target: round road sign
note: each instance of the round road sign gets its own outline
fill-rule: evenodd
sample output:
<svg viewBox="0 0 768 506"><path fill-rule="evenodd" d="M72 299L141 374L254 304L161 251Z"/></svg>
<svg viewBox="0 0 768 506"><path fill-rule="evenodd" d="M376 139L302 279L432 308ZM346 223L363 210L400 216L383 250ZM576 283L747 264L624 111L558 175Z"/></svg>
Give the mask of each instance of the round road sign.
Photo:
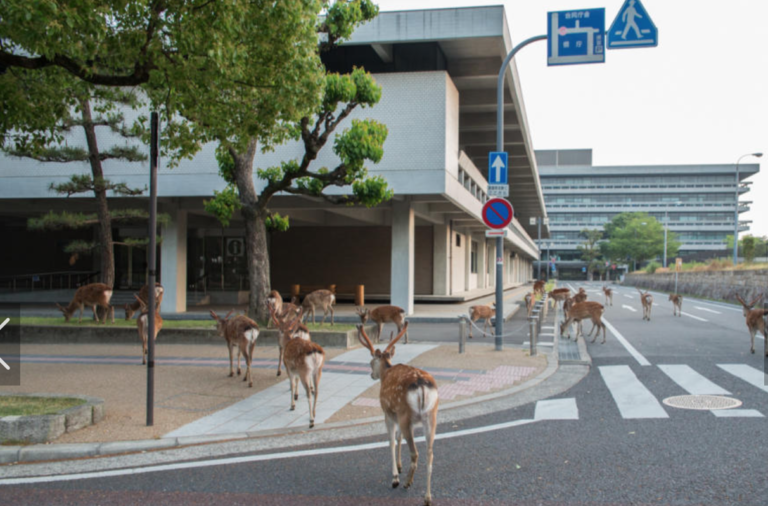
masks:
<svg viewBox="0 0 768 506"><path fill-rule="evenodd" d="M484 222L489 228L500 229L507 227L512 221L514 214L512 206L508 201L502 198L493 198L486 202L482 209L482 217Z"/></svg>

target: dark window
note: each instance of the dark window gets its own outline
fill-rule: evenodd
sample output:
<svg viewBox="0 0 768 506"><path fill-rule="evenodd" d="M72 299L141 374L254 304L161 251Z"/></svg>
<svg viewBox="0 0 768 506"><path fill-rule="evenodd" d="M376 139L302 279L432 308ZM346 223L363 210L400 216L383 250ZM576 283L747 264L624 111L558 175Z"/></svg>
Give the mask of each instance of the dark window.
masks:
<svg viewBox="0 0 768 506"><path fill-rule="evenodd" d="M476 241L472 241L471 246L471 273L476 274L478 271L478 244Z"/></svg>
<svg viewBox="0 0 768 506"><path fill-rule="evenodd" d="M461 247L461 236L458 234L456 234L456 247Z"/></svg>

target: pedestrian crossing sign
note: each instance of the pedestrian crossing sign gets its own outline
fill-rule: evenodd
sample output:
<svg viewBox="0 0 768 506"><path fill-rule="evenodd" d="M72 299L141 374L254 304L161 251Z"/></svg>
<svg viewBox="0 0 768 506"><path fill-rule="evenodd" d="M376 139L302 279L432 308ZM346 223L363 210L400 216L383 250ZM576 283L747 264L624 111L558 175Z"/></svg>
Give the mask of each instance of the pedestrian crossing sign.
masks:
<svg viewBox="0 0 768 506"><path fill-rule="evenodd" d="M626 0L610 27L607 40L607 49L613 49L647 47L654 47L658 45L658 30L645 9L639 0Z"/></svg>

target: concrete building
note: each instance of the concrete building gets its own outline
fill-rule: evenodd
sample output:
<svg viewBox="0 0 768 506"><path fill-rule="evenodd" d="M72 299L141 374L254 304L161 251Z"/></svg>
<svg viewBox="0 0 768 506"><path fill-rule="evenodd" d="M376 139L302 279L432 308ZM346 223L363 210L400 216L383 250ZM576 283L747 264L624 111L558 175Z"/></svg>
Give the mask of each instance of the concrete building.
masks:
<svg viewBox="0 0 768 506"><path fill-rule="evenodd" d="M684 260L730 256L725 237L734 233L736 209L736 165L730 164L635 166L592 166L592 149L579 150L547 150L535 151L552 234L551 240L541 242L545 256L548 245L550 258L554 256L559 277L574 279L587 279L582 270L586 265L577 247L585 241L579 234L584 229L599 229L621 212L643 212L651 215L674 232L681 243L679 254ZM748 193L751 182L745 180L759 171L759 164L740 163L739 169L738 195ZM750 202L741 200L738 204L738 214L748 211ZM749 221L739 220L739 233L749 231Z"/></svg>
<svg viewBox="0 0 768 506"><path fill-rule="evenodd" d="M287 295L292 285L364 285L367 299L388 300L412 312L414 300L462 300L494 291L494 241L485 239L480 210L487 199L487 155L495 150L496 80L503 59L513 46L503 6L380 13L374 21L359 28L348 43L322 56L329 71L348 71L358 65L371 72L383 89L382 101L371 109L356 110L348 120L372 116L390 129L382 162L368 167L370 174L384 176L396 195L392 201L373 209L336 207L321 200L279 194L272 200L271 209L290 216L291 230L270 236L272 287ZM206 145L199 155L171 170L161 166L159 177L159 210L171 216L171 224L164 230L159 262L160 278L166 288L163 311L185 312L188 293L217 292L235 294L247 286L242 221L238 218L225 230L203 210L203 200L224 187L214 156L215 145ZM72 265L61 247L74 233L43 234L26 231L26 219L52 210L92 211L92 198L59 198L49 191L50 184L63 182L73 173L89 174L88 166L46 164L3 156L0 160L0 215L8 242L28 245L28 254L14 262L0 262L0 286L29 283L38 272L37 283L49 277L54 287L73 271L93 271L99 263L82 257ZM516 66L512 63L507 71L504 109L505 149L509 154L510 199L517 213L505 242L505 287L520 284L532 278L532 262L539 257L528 217L546 214ZM116 248L116 289L135 289L145 281L145 251ZM108 179L142 187L148 183L148 166L107 161L104 168ZM299 144L288 144L256 158L256 167L266 168L302 154ZM116 239L147 235L143 227L121 227L114 230ZM314 169L339 163L328 146L315 162ZM113 208L146 204L146 198L111 198ZM67 142L85 144L81 135L74 133ZM94 237L94 230L79 234L85 239ZM257 192L265 183L256 178Z"/></svg>

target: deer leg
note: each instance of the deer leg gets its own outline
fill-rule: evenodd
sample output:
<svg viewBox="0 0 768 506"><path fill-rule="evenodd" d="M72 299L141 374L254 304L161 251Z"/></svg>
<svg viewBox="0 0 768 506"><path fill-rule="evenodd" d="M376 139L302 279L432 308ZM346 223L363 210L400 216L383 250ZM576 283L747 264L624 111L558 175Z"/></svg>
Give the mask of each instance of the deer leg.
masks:
<svg viewBox="0 0 768 506"><path fill-rule="evenodd" d="M391 454L392 456L392 488L397 488L399 485L399 473L397 463L397 453L396 446L397 432L399 432L396 426L396 421L388 415L385 415L385 421L389 437Z"/></svg>
<svg viewBox="0 0 768 506"><path fill-rule="evenodd" d="M334 311L332 306L329 306L329 309L331 313L331 326L334 326Z"/></svg>
<svg viewBox="0 0 768 506"><path fill-rule="evenodd" d="M113 324L115 323L114 310L114 306L110 305L108 306L111 317L111 323ZM105 323L106 321L106 314L105 316Z"/></svg>
<svg viewBox="0 0 768 506"><path fill-rule="evenodd" d="M397 449L397 455L396 466L398 474L402 473L402 460L401 456L402 444L402 432L398 426L396 431Z"/></svg>
<svg viewBox="0 0 768 506"><path fill-rule="evenodd" d="M379 343L383 329L383 324L382 322L378 322L377 325L377 333L376 342Z"/></svg>
<svg viewBox="0 0 768 506"><path fill-rule="evenodd" d="M230 370L229 377L233 377L234 376L233 363L233 351L232 347L228 342L228 346L230 365Z"/></svg>
<svg viewBox="0 0 768 506"><path fill-rule="evenodd" d="M474 321L470 316L469 334L469 338L471 339L473 338L472 333Z"/></svg>
<svg viewBox="0 0 768 506"><path fill-rule="evenodd" d="M755 352L754 344L755 336L756 332L757 334L757 330L755 327L754 329L750 329L751 345L750 351L753 355Z"/></svg>
<svg viewBox="0 0 768 506"><path fill-rule="evenodd" d="M314 428L314 415L312 407L312 383L311 374L309 370L305 370L301 375L301 382L304 387L307 399L308 405L309 420L310 422L309 428Z"/></svg>
<svg viewBox="0 0 768 506"><path fill-rule="evenodd" d="M409 447L410 453L411 463L407 479L404 485L404 488L408 488L412 485L415 473L418 466L418 450L414 441L414 433L412 423L406 418L404 417L400 419L400 424L402 432L403 432Z"/></svg>
<svg viewBox="0 0 768 506"><path fill-rule="evenodd" d="M251 367L254 351L255 345L255 341L251 343L249 347L249 351L247 363L247 375L249 382L249 387L252 387L253 384L251 372Z"/></svg>
<svg viewBox="0 0 768 506"><path fill-rule="evenodd" d="M79 308L79 316L78 323L80 324L82 321L82 317L84 309L84 305L80 305Z"/></svg>
<svg viewBox="0 0 768 506"><path fill-rule="evenodd" d="M322 374L322 369L318 367L315 371L312 378L313 394L313 403L312 407L311 412L312 421L314 421L316 414L317 401L320 381Z"/></svg>
<svg viewBox="0 0 768 506"><path fill-rule="evenodd" d="M241 355L241 350L239 346L238 345L237 352L237 375L241 375L240 359Z"/></svg>
<svg viewBox="0 0 768 506"><path fill-rule="evenodd" d="M286 367L289 377L290 387L291 405L290 409L291 411L295 410L295 402L298 395L297 393L298 389L298 379L297 375L292 372L288 367ZM294 389L297 392L294 395Z"/></svg>
<svg viewBox="0 0 768 506"><path fill-rule="evenodd" d="M278 367L277 376L281 376L281 367L283 360L283 355L284 351L282 346L279 346L279 354Z"/></svg>
<svg viewBox="0 0 768 506"><path fill-rule="evenodd" d="M431 481L433 458L433 445L436 429L436 421L437 411L435 408L424 421L424 429L427 446L427 475L425 501L425 506L431 506L432 502L431 491Z"/></svg>

